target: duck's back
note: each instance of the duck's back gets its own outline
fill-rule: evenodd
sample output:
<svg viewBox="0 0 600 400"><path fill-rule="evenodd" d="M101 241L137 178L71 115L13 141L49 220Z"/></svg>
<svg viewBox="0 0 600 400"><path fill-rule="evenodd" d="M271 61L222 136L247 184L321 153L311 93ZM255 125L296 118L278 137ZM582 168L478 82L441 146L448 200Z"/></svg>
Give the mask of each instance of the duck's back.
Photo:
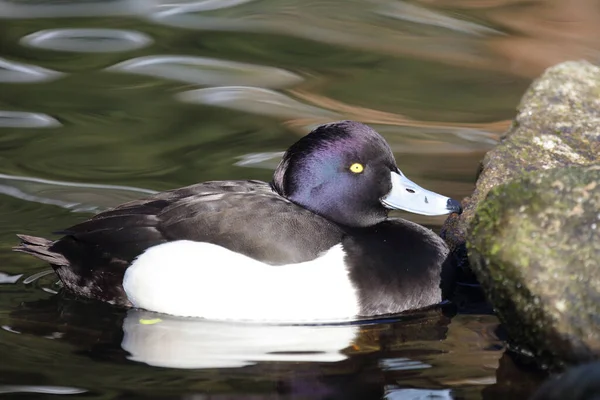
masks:
<svg viewBox="0 0 600 400"><path fill-rule="evenodd" d="M52 263L66 287L77 294L110 302L114 304L130 305L122 287L124 272L136 258L147 249L170 241L187 240L212 243L262 262L273 265L292 264L312 260L342 241L342 232L339 227L323 218L287 200L273 191L267 183L259 181L216 181L207 182L157 194L140 200L132 201L97 215L86 221L60 232L65 236L54 242L22 236L24 243L20 249Z"/></svg>

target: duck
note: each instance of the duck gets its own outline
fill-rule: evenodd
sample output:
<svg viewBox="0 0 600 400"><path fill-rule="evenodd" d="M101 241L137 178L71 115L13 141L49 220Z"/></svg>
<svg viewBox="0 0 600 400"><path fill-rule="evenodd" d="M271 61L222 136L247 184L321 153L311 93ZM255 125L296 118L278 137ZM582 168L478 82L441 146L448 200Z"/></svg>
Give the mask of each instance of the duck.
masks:
<svg viewBox="0 0 600 400"><path fill-rule="evenodd" d="M462 211L458 201L422 188L407 178L398 167L391 149L383 137L368 125L354 121L339 121L318 126L291 146L284 154L270 182L253 180L209 181L163 192L122 204L66 229L53 233L62 236L55 240L20 234L20 244L12 249L34 256L50 264L62 283L63 289L79 297L107 302L119 307L134 308L182 317L194 317L215 320L291 323L350 321L395 314L439 304L451 291L453 276L448 247L432 230L407 220L388 216L391 209L426 215L443 215Z"/></svg>

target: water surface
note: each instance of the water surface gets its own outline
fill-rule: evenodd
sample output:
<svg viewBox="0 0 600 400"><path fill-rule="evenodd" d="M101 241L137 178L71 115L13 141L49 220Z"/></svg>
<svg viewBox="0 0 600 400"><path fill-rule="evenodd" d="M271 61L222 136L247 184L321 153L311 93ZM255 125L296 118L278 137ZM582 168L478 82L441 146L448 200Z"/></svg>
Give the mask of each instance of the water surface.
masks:
<svg viewBox="0 0 600 400"><path fill-rule="evenodd" d="M459 199L471 193L480 159L506 129L525 87L545 68L562 60L582 58L597 60L600 44L595 3L586 0L545 2L470 0L437 1L351 0L311 1L283 0L171 1L167 0L45 1L0 0L0 327L0 393L18 398L183 398L188 399L299 398L479 399L524 398L538 383L541 376L514 362L504 347L497 319L484 308L457 309L452 305L377 323L327 327L241 326L155 316L64 298L53 275L34 277L48 268L33 259L9 252L17 232L43 236L89 217L92 213L156 191L214 179L268 179L284 149L317 124L340 119L354 119L370 124L389 140L402 171L420 185ZM444 219L398 214L438 230Z"/></svg>

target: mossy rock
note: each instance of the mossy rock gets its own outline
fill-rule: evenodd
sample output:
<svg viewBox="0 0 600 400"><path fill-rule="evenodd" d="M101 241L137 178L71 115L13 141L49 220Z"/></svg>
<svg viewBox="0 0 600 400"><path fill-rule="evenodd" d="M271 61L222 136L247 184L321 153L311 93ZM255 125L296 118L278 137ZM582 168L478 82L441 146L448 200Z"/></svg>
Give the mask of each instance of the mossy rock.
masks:
<svg viewBox="0 0 600 400"><path fill-rule="evenodd" d="M549 69L533 83L525 94L518 108L518 113L512 126L494 149L487 153L482 163L475 190L471 196L463 200L464 213L459 216L453 214L446 222L440 235L447 241L457 265L468 269L468 261L465 246L465 241L468 227L480 202L484 200L491 189L518 177L527 172L546 170L552 168L576 165L590 165L600 163L600 68L586 62L565 62Z"/></svg>
<svg viewBox="0 0 600 400"><path fill-rule="evenodd" d="M521 177L491 190L487 198L478 205L468 231L467 244L471 266L514 343L537 357L539 361L560 367L600 358L600 166L557 168L525 174Z"/></svg>
<svg viewBox="0 0 600 400"><path fill-rule="evenodd" d="M554 376L548 379L536 392L529 400L562 400L566 399L573 400L598 400L600 391L600 362L595 362L572 368L568 370L563 374L558 376Z"/></svg>

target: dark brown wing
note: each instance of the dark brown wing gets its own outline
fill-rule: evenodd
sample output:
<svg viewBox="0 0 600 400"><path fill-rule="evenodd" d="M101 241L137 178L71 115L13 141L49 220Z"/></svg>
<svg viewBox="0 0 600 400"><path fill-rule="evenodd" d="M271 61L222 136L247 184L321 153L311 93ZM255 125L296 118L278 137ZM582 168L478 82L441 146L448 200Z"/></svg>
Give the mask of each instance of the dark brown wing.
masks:
<svg viewBox="0 0 600 400"><path fill-rule="evenodd" d="M326 220L288 201L273 191L267 183L256 181L216 181L198 184L157 194L147 198L126 203L111 210L99 214L91 219L63 231L66 236L55 244L51 250L59 251L69 260L68 248L75 246L85 250L95 249L110 257L129 263L145 249L167 241L180 240L189 240L213 243L273 265L299 262L311 260L341 241L342 234L339 228Z"/></svg>

